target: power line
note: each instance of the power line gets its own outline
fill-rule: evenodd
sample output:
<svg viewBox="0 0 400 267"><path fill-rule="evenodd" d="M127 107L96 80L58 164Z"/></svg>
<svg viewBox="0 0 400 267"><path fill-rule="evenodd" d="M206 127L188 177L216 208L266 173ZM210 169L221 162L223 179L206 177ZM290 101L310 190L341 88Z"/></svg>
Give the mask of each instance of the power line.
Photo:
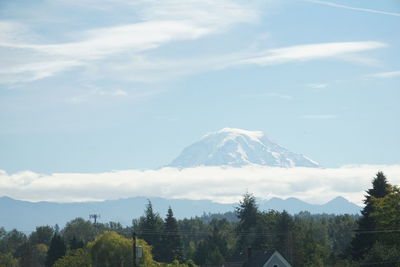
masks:
<svg viewBox="0 0 400 267"><path fill-rule="evenodd" d="M376 265L382 266L380 265L384 264L389 264L396 263L400 263L400 260L396 261L388 261L374 262L360 263L361 266Z"/></svg>
<svg viewBox="0 0 400 267"><path fill-rule="evenodd" d="M161 230L156 231L152 229L139 229L139 234L153 234L174 235L178 234L187 235L202 235L211 234L215 231L211 230L194 231L188 230L181 230L164 232ZM276 232L272 231L266 232L244 231L239 232L230 230L224 230L218 233L229 234L233 234L241 236L246 235L272 236L281 235L286 235L290 232L293 232L293 229L286 232ZM348 232L354 232L360 234L386 233L400 232L400 229L391 229L369 230L361 230L363 231L353 229Z"/></svg>
<svg viewBox="0 0 400 267"><path fill-rule="evenodd" d="M211 234L215 231L211 229L209 230L185 230L167 231L165 232L161 230L156 231L152 229L138 229L138 234L152 234L173 235L177 235L177 234L190 236L205 235ZM226 234L234 234L239 236L248 235L267 236L286 235L290 232L295 230L290 230L286 232L264 231L261 232L257 231L245 231L225 230L220 231L216 231L219 233ZM350 229L349 232L360 234L386 233L395 233L400 232L400 229L388 229L368 230ZM94 219L95 223L97 223L97 219L101 215L94 214L89 215ZM19 232L26 233L30 233L35 232L35 230L31 231L27 230L16 230ZM132 227L125 227L127 228L122 228L122 230L126 230ZM6 231L7 233L12 232L12 230ZM106 227L104 230L108 230Z"/></svg>

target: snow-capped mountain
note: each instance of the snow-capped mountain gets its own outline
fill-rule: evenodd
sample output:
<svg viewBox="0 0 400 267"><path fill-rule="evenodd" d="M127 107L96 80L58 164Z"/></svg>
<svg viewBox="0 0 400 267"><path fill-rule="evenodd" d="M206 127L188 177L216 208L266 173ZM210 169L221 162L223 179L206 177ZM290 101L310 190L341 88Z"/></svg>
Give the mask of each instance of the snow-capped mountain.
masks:
<svg viewBox="0 0 400 267"><path fill-rule="evenodd" d="M216 166L225 165L237 167L247 165L259 165L281 167L319 167L318 163L300 154L293 153L273 142L261 131L249 131L240 129L224 128L219 131L207 134L197 142L185 148L179 156L168 165L171 167L179 167L183 168L201 166Z"/></svg>

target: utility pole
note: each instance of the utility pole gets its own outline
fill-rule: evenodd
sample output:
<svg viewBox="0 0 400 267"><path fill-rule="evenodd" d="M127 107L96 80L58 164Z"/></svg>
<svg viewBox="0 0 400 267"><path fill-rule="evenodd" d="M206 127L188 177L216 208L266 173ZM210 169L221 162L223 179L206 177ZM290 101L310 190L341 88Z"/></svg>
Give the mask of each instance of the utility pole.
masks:
<svg viewBox="0 0 400 267"><path fill-rule="evenodd" d="M289 244L288 245L289 251L289 255L288 255L290 262L290 264L293 264L293 232L291 229L288 233Z"/></svg>
<svg viewBox="0 0 400 267"><path fill-rule="evenodd" d="M136 267L137 266L136 261L137 256L136 253L136 234L134 230L133 233L133 267Z"/></svg>

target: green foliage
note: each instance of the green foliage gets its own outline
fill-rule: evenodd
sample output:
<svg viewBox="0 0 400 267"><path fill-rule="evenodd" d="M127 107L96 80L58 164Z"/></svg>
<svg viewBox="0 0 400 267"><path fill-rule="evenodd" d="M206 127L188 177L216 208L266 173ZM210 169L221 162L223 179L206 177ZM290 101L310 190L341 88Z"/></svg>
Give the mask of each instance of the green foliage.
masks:
<svg viewBox="0 0 400 267"><path fill-rule="evenodd" d="M280 252L286 259L290 259L291 258L292 232L294 226L292 217L285 211L283 211L283 212L279 214L276 225L276 234L274 242L274 248Z"/></svg>
<svg viewBox="0 0 400 267"><path fill-rule="evenodd" d="M161 236L160 245L160 250L159 261L164 262L170 263L175 260L183 260L182 243L181 238L179 232L178 225L177 221L173 215L173 212L170 206L167 214L164 224Z"/></svg>
<svg viewBox="0 0 400 267"><path fill-rule="evenodd" d="M79 240L79 242L75 236L74 236L70 242L69 243L69 249L71 250L75 250L81 248L85 247L84 246L84 245L83 241Z"/></svg>
<svg viewBox="0 0 400 267"><path fill-rule="evenodd" d="M129 266L132 262L132 241L120 235L115 232L110 232L106 231L100 235L93 241L88 244L88 247L92 261L94 266L102 267L125 266Z"/></svg>
<svg viewBox="0 0 400 267"><path fill-rule="evenodd" d="M193 259L196 250L196 246L204 237L203 233L208 232L208 225L199 218L192 218L190 219L185 219L178 221L178 226L181 232L186 233L182 236L182 240L184 252L184 258L189 259Z"/></svg>
<svg viewBox="0 0 400 267"><path fill-rule="evenodd" d="M46 255L47 257L48 246L44 244L37 244L35 245L28 241L20 245L18 249L17 249L20 260L20 266L23 267L40 267L45 265Z"/></svg>
<svg viewBox="0 0 400 267"><path fill-rule="evenodd" d="M352 239L354 235L353 229L356 229L357 225L355 217L347 214L345 215L337 215L330 219L330 223L328 225L328 235L330 242L332 256L335 258L348 256L349 252L348 249L349 249L348 245L350 244Z"/></svg>
<svg viewBox="0 0 400 267"><path fill-rule="evenodd" d="M370 250L366 254L363 260L363 264L371 264L376 262L380 262L382 266L400 266L399 260L400 258L400 232L397 231L400 227L400 189L395 186L390 186L384 197L375 197L371 198L373 207L373 211L369 216L375 221L375 230L377 233L375 237L376 241Z"/></svg>
<svg viewBox="0 0 400 267"><path fill-rule="evenodd" d="M135 231L137 231L138 237L144 239L149 245L153 246L153 252L154 258L158 260L160 257L161 251L162 249L160 245L161 234L164 222L158 213L154 212L152 204L149 200L145 210L145 215L141 217L135 226Z"/></svg>
<svg viewBox="0 0 400 267"><path fill-rule="evenodd" d="M36 231L32 232L29 238L30 242L33 244L46 244L48 247L49 245L53 235L54 235L54 231L52 227L48 226L38 226L40 227L36 227Z"/></svg>
<svg viewBox="0 0 400 267"><path fill-rule="evenodd" d="M10 253L4 253L6 254L0 253L0 266L3 267L19 267L18 260L19 259L14 258L12 254Z"/></svg>
<svg viewBox="0 0 400 267"><path fill-rule="evenodd" d="M39 265L44 267L47 254L49 247L47 245L43 244L38 244L34 245L34 253L35 253L39 263L41 264Z"/></svg>
<svg viewBox="0 0 400 267"><path fill-rule="evenodd" d="M0 253L10 253L14 254L19 246L23 243L27 241L27 238L25 234L14 229L8 232L4 231L4 228L1 232L0 247Z"/></svg>
<svg viewBox="0 0 400 267"><path fill-rule="evenodd" d="M352 255L355 260L359 260L363 258L373 246L376 240L376 236L373 232L376 228L376 221L371 215L374 211L374 199L382 198L389 193L390 184L387 181L386 177L382 172L378 172L372 182L373 187L367 191L364 201L365 206L361 213L363 214L358 223L358 228L359 232L357 233L352 241Z"/></svg>
<svg viewBox="0 0 400 267"><path fill-rule="evenodd" d="M239 220L237 227L237 231L240 237L239 240L239 246L242 250L246 250L248 246L252 246L256 238L255 231L257 224L257 220L259 213L255 198L252 194L248 193L243 195L243 199L239 202L239 206L234 209Z"/></svg>
<svg viewBox="0 0 400 267"><path fill-rule="evenodd" d="M114 222L110 221L110 222L103 224L98 224L97 227L101 232L106 231L113 231L118 233L119 234L124 236L125 237L130 238L132 235L132 229L129 227L123 227L121 223L117 222Z"/></svg>
<svg viewBox="0 0 400 267"><path fill-rule="evenodd" d="M45 263L46 267L51 267L57 260L65 255L66 251L66 246L62 237L58 234L56 232L51 240L49 250L48 250L46 259Z"/></svg>
<svg viewBox="0 0 400 267"><path fill-rule="evenodd" d="M391 230L400 229L400 188L393 186L385 197L381 198L373 198L374 202L373 204L374 212L370 214L376 223L376 231L382 231L376 239L388 245L394 245L399 244L400 236L400 232Z"/></svg>
<svg viewBox="0 0 400 267"><path fill-rule="evenodd" d="M235 247L236 239L233 238L233 228L226 219L222 220L213 219L210 223L210 232L206 238L198 243L197 249L194 255L194 259L197 264L202 265L220 266L225 260L227 258L232 254ZM229 242L233 242L230 245Z"/></svg>
<svg viewBox="0 0 400 267"><path fill-rule="evenodd" d="M89 221L82 218L77 218L67 223L63 230L61 232L62 235L66 241L66 242L70 243L74 237L77 241L81 241L85 244L90 241L94 240L98 232L95 226Z"/></svg>
<svg viewBox="0 0 400 267"><path fill-rule="evenodd" d="M140 267L148 267L157 266L155 261L154 261L152 252L152 248L145 240L141 239L137 239L136 246L141 247L142 247L143 255L142 259L140 261Z"/></svg>
<svg viewBox="0 0 400 267"><path fill-rule="evenodd" d="M379 241L377 241L368 253L367 253L362 261L362 265L375 266L399 267L400 265L399 258L400 260L400 244L394 245L389 245Z"/></svg>
<svg viewBox="0 0 400 267"><path fill-rule="evenodd" d="M82 248L78 249L69 251L66 255L59 259L54 263L53 267L90 267L92 266L90 256L87 250Z"/></svg>
<svg viewBox="0 0 400 267"><path fill-rule="evenodd" d="M328 265L328 261L330 248L330 243L328 237L328 231L331 220L328 218L316 218L310 215L305 217L303 213L301 216L296 216L293 221L293 229L290 236L291 237L290 242L287 243L287 249L281 247L282 253L290 262L296 266L324 266Z"/></svg>

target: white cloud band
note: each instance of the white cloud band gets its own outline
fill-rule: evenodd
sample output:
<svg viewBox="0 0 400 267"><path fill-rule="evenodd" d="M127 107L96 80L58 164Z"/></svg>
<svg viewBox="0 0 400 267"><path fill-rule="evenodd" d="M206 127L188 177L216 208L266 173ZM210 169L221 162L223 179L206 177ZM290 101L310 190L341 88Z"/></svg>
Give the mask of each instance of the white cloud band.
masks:
<svg viewBox="0 0 400 267"><path fill-rule="evenodd" d="M239 168L223 167L203 167L183 169L167 168L156 170L131 170L100 173L56 173L49 175L45 175L27 171L10 175L0 170L0 195L6 195L18 199L37 201L50 201L67 202L112 199L140 196L173 198L206 199L228 203L238 201L246 190L253 193L258 197L266 199L273 197L295 197L313 203L323 203L337 196L342 196L355 203L361 204L365 190L371 187L371 181L376 172L383 170L391 184L400 184L400 165L363 165L361 166L346 166L339 168L282 168L251 166Z"/></svg>

